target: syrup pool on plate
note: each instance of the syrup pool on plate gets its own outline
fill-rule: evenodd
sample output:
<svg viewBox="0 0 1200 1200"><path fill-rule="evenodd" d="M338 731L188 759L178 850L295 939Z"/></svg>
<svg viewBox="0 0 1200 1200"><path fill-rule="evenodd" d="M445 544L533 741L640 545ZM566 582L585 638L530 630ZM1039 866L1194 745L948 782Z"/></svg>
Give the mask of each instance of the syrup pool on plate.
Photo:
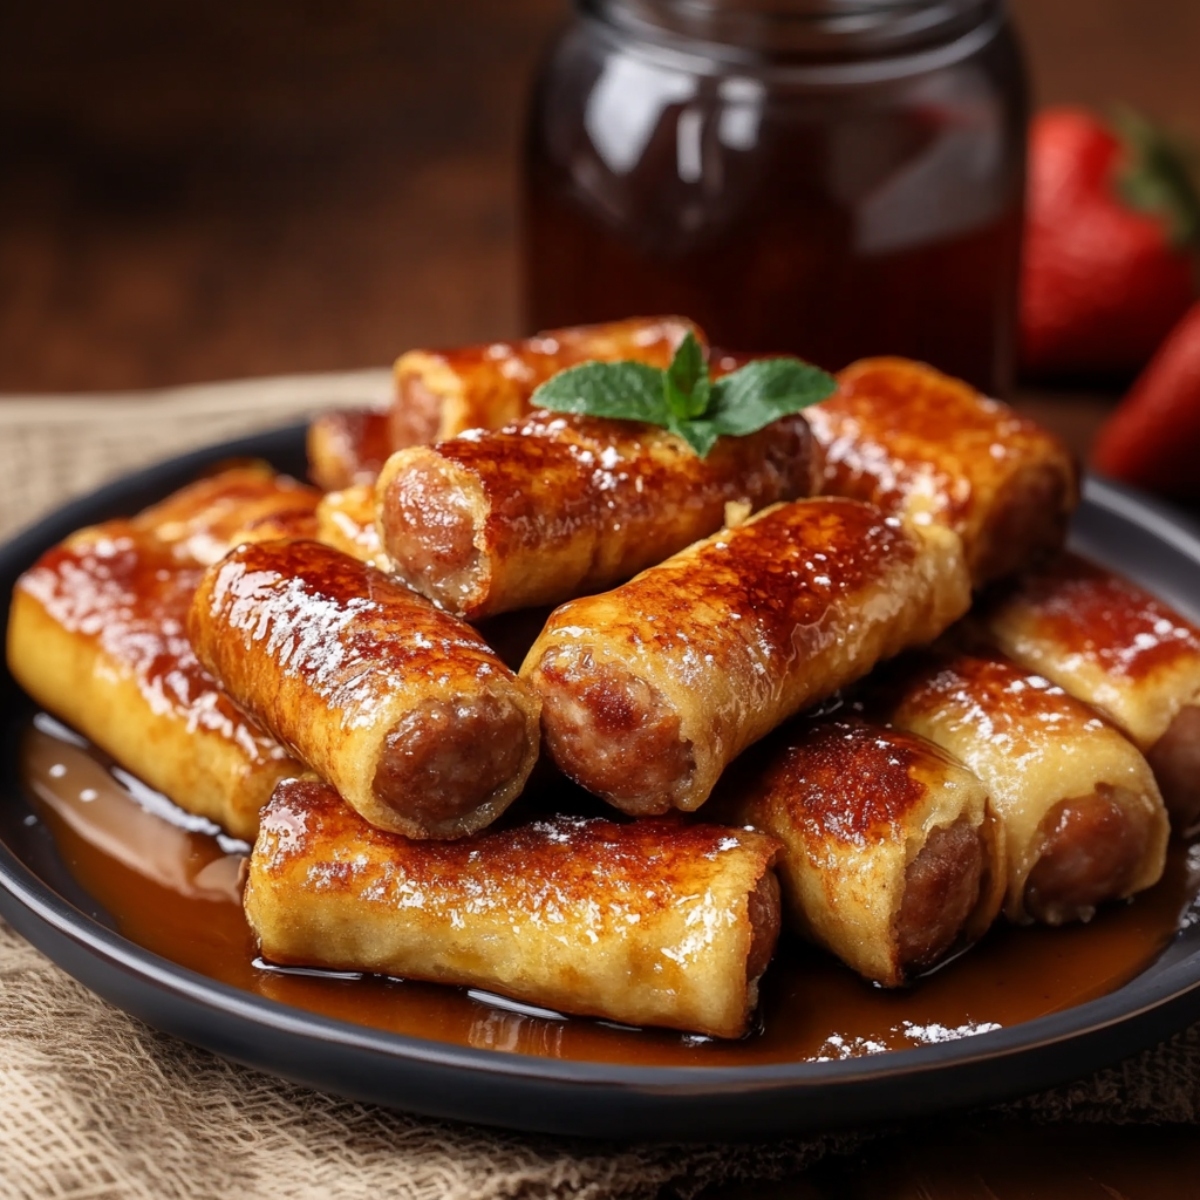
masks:
<svg viewBox="0 0 1200 1200"><path fill-rule="evenodd" d="M124 938L175 963L258 996L329 1017L439 1042L567 1059L648 1065L730 1066L844 1059L976 1035L1070 1008L1121 987L1157 957L1180 928L1196 916L1191 904L1200 886L1200 864L1185 844L1173 843L1162 882L1130 903L1109 907L1089 925L1057 929L996 927L980 945L909 989L887 992L866 984L829 956L785 937L764 980L758 1028L740 1041L725 1042L663 1030L634 1030L595 1020L572 1018L473 990L345 973L277 968L262 962L240 906L241 868L249 848L142 785L55 720L39 714L22 734L19 770L37 819L47 826L73 879L108 913Z"/></svg>

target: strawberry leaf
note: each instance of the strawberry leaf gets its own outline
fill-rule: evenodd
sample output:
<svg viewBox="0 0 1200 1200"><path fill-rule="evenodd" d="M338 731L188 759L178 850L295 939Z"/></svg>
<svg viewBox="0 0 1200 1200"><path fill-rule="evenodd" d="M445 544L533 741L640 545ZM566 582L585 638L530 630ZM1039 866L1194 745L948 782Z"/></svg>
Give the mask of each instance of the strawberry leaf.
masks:
<svg viewBox="0 0 1200 1200"><path fill-rule="evenodd" d="M1116 179L1117 192L1129 206L1137 210L1161 216L1167 223L1172 243L1178 246L1196 245L1200 240L1200 199L1192 173L1196 159L1195 152L1131 108L1121 107L1114 113L1113 124L1125 147L1127 163Z"/></svg>

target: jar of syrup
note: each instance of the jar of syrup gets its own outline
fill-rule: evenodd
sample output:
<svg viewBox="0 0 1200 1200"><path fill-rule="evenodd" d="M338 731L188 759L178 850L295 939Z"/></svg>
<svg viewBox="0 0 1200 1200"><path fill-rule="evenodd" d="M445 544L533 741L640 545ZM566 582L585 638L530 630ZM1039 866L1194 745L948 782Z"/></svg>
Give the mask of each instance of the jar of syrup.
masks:
<svg viewBox="0 0 1200 1200"><path fill-rule="evenodd" d="M1027 104L1022 58L1002 0L578 0L578 15L554 46L535 86L525 176L525 301L529 326L540 329L640 314L679 312L700 322L714 344L742 351L794 352L832 370L867 355L894 354L921 359L999 395L1009 387L1013 362Z"/></svg>

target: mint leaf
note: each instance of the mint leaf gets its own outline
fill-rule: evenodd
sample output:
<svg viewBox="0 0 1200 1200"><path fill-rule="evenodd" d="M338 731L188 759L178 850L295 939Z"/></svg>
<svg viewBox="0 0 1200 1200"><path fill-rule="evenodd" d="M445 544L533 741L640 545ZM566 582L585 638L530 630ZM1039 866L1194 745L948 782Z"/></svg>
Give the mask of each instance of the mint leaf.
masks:
<svg viewBox="0 0 1200 1200"><path fill-rule="evenodd" d="M686 442L700 458L706 458L715 443L721 435L721 431L716 428L713 423L705 419L678 420L672 419L667 428Z"/></svg>
<svg viewBox="0 0 1200 1200"><path fill-rule="evenodd" d="M719 434L742 436L758 431L775 420L817 403L831 395L836 389L836 381L827 373L798 359L780 357L753 361L713 383L706 419Z"/></svg>
<svg viewBox="0 0 1200 1200"><path fill-rule="evenodd" d="M669 410L677 419L686 420L703 415L709 402L711 387L703 351L690 329L675 351L671 363L664 376L664 397Z"/></svg>
<svg viewBox="0 0 1200 1200"><path fill-rule="evenodd" d="M672 415L664 394L663 371L645 364L631 361L607 362L591 361L566 369L539 386L531 396L531 405L556 411L646 422L666 427Z"/></svg>
<svg viewBox="0 0 1200 1200"><path fill-rule="evenodd" d="M532 406L563 412L643 422L667 429L682 439L703 459L721 435L741 436L758 431L775 420L816 403L833 393L836 381L826 373L796 358L758 359L712 383L702 350L691 333L685 336L666 371L636 361L588 362L566 369L538 387L530 398Z"/></svg>

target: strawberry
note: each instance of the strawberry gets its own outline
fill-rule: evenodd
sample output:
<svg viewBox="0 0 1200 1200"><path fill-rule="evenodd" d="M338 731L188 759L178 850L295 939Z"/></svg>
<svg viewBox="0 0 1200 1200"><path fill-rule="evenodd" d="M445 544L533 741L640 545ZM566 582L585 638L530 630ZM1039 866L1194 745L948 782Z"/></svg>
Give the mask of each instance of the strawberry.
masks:
<svg viewBox="0 0 1200 1200"><path fill-rule="evenodd" d="M1020 312L1022 365L1028 375L1131 374L1142 367L1195 295L1191 249L1200 233L1200 204L1176 146L1141 118L1125 112L1116 132L1084 109L1061 108L1045 110L1031 124L1028 197Z"/></svg>
<svg viewBox="0 0 1200 1200"><path fill-rule="evenodd" d="M1182 498L1200 497L1200 302L1196 302L1174 328L1100 432L1093 448L1093 464L1099 472L1126 482Z"/></svg>

